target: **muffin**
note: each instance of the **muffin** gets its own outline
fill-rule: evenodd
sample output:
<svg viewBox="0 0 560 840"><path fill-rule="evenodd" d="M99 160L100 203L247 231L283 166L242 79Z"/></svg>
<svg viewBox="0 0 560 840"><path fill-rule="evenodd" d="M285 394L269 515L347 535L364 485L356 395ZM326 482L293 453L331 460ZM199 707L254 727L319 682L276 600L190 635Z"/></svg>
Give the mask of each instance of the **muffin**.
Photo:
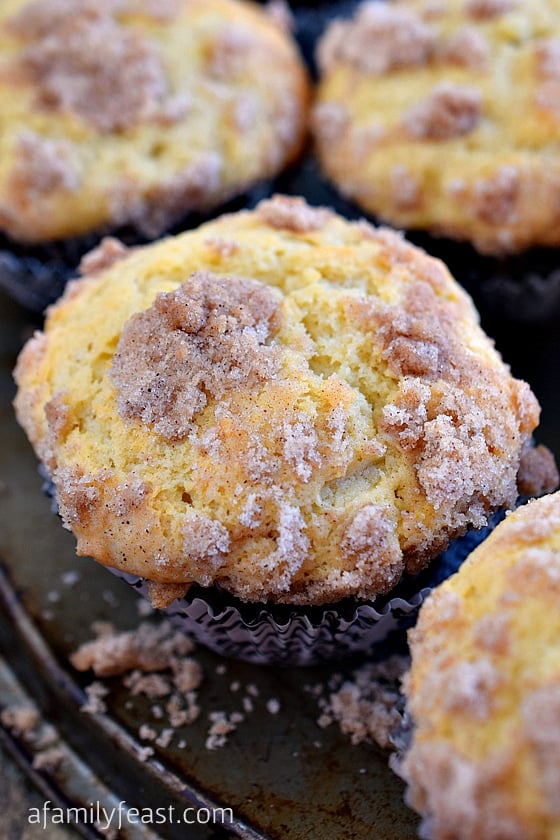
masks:
<svg viewBox="0 0 560 840"><path fill-rule="evenodd" d="M319 42L317 56L320 79L313 119L317 153L325 172L342 193L367 212L405 229L417 229L471 243L480 253L492 255L515 254L534 246L560 245L560 170L556 150L560 135L560 31L556 2L519 0L404 0L392 3L368 2L361 4L350 19L333 21Z"/></svg>
<svg viewBox="0 0 560 840"><path fill-rule="evenodd" d="M409 634L412 664L404 685L414 726L412 742L399 771L408 782L408 803L424 817L422 836L438 840L452 837L459 840L487 837L526 840L546 840L560 835L560 492L530 502L510 515L465 562L456 575L437 588L422 607L416 627Z"/></svg>
<svg viewBox="0 0 560 840"><path fill-rule="evenodd" d="M346 599L361 603L392 592L404 574L415 574L468 527L484 527L491 512L516 503L518 472L538 420L539 406L528 385L513 378L479 323L471 301L442 264L391 231L343 219L328 209L308 206L303 199L276 196L252 210L223 216L196 229L134 250L108 239L83 262L84 277L71 283L60 301L49 309L45 327L24 346L16 370L16 414L53 482L63 523L77 536L77 552L148 584L157 606L167 606L193 586L215 587L246 604L332 605Z"/></svg>
<svg viewBox="0 0 560 840"><path fill-rule="evenodd" d="M205 213L277 173L297 156L304 142L309 91L307 75L293 38L263 9L241 0L102 0L55 0L9 0L0 11L0 52L3 70L0 79L1 154L0 159L0 229L9 241L33 245L71 241L94 233L130 229L143 238L154 238L189 213Z"/></svg>

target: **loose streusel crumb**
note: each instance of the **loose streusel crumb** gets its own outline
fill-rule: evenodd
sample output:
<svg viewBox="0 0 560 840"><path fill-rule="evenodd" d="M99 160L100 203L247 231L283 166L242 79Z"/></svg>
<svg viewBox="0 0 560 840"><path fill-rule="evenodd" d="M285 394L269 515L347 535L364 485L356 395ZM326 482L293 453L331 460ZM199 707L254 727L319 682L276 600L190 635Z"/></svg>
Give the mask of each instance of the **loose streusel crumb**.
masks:
<svg viewBox="0 0 560 840"><path fill-rule="evenodd" d="M40 721L40 716L38 710L33 706L14 706L8 706L1 710L0 717L1 723L16 735L28 735L36 728Z"/></svg>
<svg viewBox="0 0 560 840"><path fill-rule="evenodd" d="M104 699L109 692L107 687L97 680L84 688L87 699L85 703L81 706L81 710L86 713L93 714L103 714L108 710Z"/></svg>
<svg viewBox="0 0 560 840"><path fill-rule="evenodd" d="M402 722L402 714L398 705L402 698L400 691L400 679L410 664L407 656L393 656L379 663L368 663L353 671L350 679L346 680L325 699L321 698L319 703L322 713L317 722L320 727L324 728L336 721L339 725L342 733L349 736L352 744L356 745L366 741L373 741L383 748L391 747L391 736Z"/></svg>
<svg viewBox="0 0 560 840"><path fill-rule="evenodd" d="M142 622L135 631L117 632L111 624L95 625L99 637L93 641L84 643L71 656L70 661L77 670L84 671L92 669L97 676L103 677L123 674L136 669L146 672L164 670L171 667L178 657L186 656L194 650L194 643L182 633L174 629L168 621L158 623Z"/></svg>

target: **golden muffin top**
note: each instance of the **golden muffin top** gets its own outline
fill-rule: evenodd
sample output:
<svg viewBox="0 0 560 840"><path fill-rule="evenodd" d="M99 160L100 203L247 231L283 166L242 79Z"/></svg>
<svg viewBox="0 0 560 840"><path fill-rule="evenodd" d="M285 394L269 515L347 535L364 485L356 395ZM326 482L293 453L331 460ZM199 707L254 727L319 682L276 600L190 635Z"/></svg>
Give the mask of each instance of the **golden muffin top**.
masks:
<svg viewBox="0 0 560 840"><path fill-rule="evenodd" d="M305 132L308 97L308 80L293 39L261 7L239 0L29 0L5 0L0 9L0 229L15 239L35 243L130 225L149 237L155 236L187 212L206 210L276 173L299 152Z"/></svg>
<svg viewBox="0 0 560 840"><path fill-rule="evenodd" d="M278 196L260 203L256 210L224 216L180 236L130 251L111 239L84 260L85 278L73 282L48 315L45 326L23 349L17 367L17 415L53 479L63 520L78 538L78 550L106 564L163 584L217 583L245 600L324 604L351 594L363 599L391 590L406 569L416 571L470 524L483 525L490 510L516 502L519 462L538 419L538 405L527 384L514 379L480 326L472 302L443 266L393 232L344 220L327 209L310 207L301 199Z"/></svg>
<svg viewBox="0 0 560 840"><path fill-rule="evenodd" d="M515 511L470 555L458 572L434 591L422 608L416 628L409 635L413 663L404 685L415 726L413 740L401 770L409 783L408 802L426 818L427 835L436 840L451 837L464 840L490 836L518 840L554 840L560 833L560 492L531 502Z"/></svg>
<svg viewBox="0 0 560 840"><path fill-rule="evenodd" d="M327 173L345 195L369 212L404 228L418 228L473 243L482 253L499 254L519 251L534 245L557 246L560 242L560 166L557 153L560 134L560 4L558 0L404 0L392 3L364 2L350 19L333 21L319 42L317 53L321 79L313 119L318 154Z"/></svg>

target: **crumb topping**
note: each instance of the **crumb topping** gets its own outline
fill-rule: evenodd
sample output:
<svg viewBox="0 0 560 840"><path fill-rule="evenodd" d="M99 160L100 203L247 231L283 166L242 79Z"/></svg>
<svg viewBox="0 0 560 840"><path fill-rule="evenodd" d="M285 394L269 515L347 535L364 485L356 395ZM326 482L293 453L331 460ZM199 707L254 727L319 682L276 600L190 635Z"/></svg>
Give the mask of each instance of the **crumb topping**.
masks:
<svg viewBox="0 0 560 840"><path fill-rule="evenodd" d="M394 205L400 209L405 210L417 208L420 206L423 197L422 192L422 186L419 180L410 170L405 164L395 164L390 171L390 182L392 198Z"/></svg>
<svg viewBox="0 0 560 840"><path fill-rule="evenodd" d="M499 167L495 174L490 178L479 180L474 184L472 198L473 211L479 218L490 224L501 224L515 220L517 204L520 192L520 175L517 167L504 165Z"/></svg>
<svg viewBox="0 0 560 840"><path fill-rule="evenodd" d="M514 9L518 4L513 0L466 0L464 6L466 14L470 17L476 20L489 20L500 16Z"/></svg>
<svg viewBox="0 0 560 840"><path fill-rule="evenodd" d="M182 4L182 0L126 0L126 7L128 11L145 15L156 21L167 23L171 22L178 16Z"/></svg>
<svg viewBox="0 0 560 840"><path fill-rule="evenodd" d="M225 26L214 37L208 49L206 68L210 77L221 81L236 78L243 72L247 65L246 60L247 53L259 48L254 36L247 28L235 23L230 23Z"/></svg>
<svg viewBox="0 0 560 840"><path fill-rule="evenodd" d="M541 779L545 795L551 812L556 818L560 818L560 727L558 723L560 719L560 683L556 682L536 689L525 696L522 701L521 712L524 724L525 734L536 753L538 765L538 773Z"/></svg>
<svg viewBox="0 0 560 840"><path fill-rule="evenodd" d="M17 398L17 410L33 415L38 450L53 476L63 522L76 534L79 553L152 582L149 594L156 608L164 608L195 582L218 585L243 600L325 604L349 596L363 599L391 589L404 570L417 571L469 525L483 526L490 511L516 502L519 459L538 419L538 406L528 387L514 379L478 326L472 303L441 265L393 232L329 215L324 228L316 230L313 207L296 229L290 212L279 230L259 218L284 205L273 200L254 213L232 214L201 229L136 252L109 273L79 281L48 316L47 353L36 338L17 366L20 384L32 377L33 399ZM95 334L84 336L80 325L92 324L89 307L96 307ZM222 274L192 270L203 264L218 266Z"/></svg>
<svg viewBox="0 0 560 840"><path fill-rule="evenodd" d="M417 744L404 760L402 770L406 778L413 780L413 784L408 790L406 800L409 805L421 813L428 815L424 825L429 828L431 836L441 839L457 835L457 825L461 826L463 836L472 838L485 836L490 818L496 838L501 837L511 840L526 840L525 827L518 824L507 802L491 795L507 768L499 757L482 767L462 756L443 740L435 740L430 743ZM424 779L430 779L429 790L424 783Z"/></svg>
<svg viewBox="0 0 560 840"><path fill-rule="evenodd" d="M318 44L317 59L322 72L326 72L339 62L347 62L363 72L377 76L394 69L424 65L434 48L436 39L436 31L423 21L421 17L411 10L373 2L365 2L359 8L353 20L349 21L337 20L331 24Z"/></svg>
<svg viewBox="0 0 560 840"><path fill-rule="evenodd" d="M118 407L123 417L151 425L157 433L170 440L179 440L189 433L193 417L205 408L209 399L218 399L229 391L241 387L253 387L276 376L280 366L280 350L266 344L279 327L279 300L271 289L251 280L233 277L225 278L197 271L176 291L159 295L148 310L133 316L124 327L113 362L111 377L118 391Z"/></svg>
<svg viewBox="0 0 560 840"><path fill-rule="evenodd" d="M215 254L221 257L226 258L231 257L239 251L239 244L233 240L218 236L210 236L205 241L206 246Z"/></svg>
<svg viewBox="0 0 560 840"><path fill-rule="evenodd" d="M9 191L16 205L31 203L37 198L60 190L73 192L79 188L81 180L81 173L75 158L72 145L69 141L44 138L31 131L26 131L18 135L15 162L9 177Z"/></svg>
<svg viewBox="0 0 560 840"><path fill-rule="evenodd" d="M459 29L446 41L442 44L438 51L439 60L458 66L473 69L481 69L486 66L489 58L490 48L487 39L475 26L464 26Z"/></svg>
<svg viewBox="0 0 560 840"><path fill-rule="evenodd" d="M112 217L116 225L132 223L138 231L149 238L153 238L161 234L174 222L201 205L209 191L218 191L224 166L222 158L214 152L201 153L195 159L173 175L147 190L143 196L138 195L137 185L133 182L121 181L113 190L111 197L111 209Z"/></svg>
<svg viewBox="0 0 560 840"><path fill-rule="evenodd" d="M22 73L35 86L37 107L48 110L69 111L102 132L118 132L138 123L153 119L165 104L169 93L164 67L155 44L139 30L124 27L117 19L118 3L94 3L90 0L57 0L46 8L44 3L34 0L9 21L10 30L27 42L19 60Z"/></svg>
<svg viewBox="0 0 560 840"><path fill-rule="evenodd" d="M283 229L297 233L307 233L321 229L333 215L331 211L322 207L311 207L303 198L275 195L271 199L262 201L257 205L256 213L262 222L276 229Z"/></svg>
<svg viewBox="0 0 560 840"><path fill-rule="evenodd" d="M273 21L278 26L281 31L288 33L293 33L296 25L294 17L289 5L285 0L267 0L264 7L266 13L269 19Z"/></svg>
<svg viewBox="0 0 560 840"><path fill-rule="evenodd" d="M402 553L396 533L394 522L387 509L382 506L370 504L361 508L350 521L341 540L341 550L354 560L356 570L360 578L368 581L368 585L373 585L380 594L391 590L401 578L404 566Z"/></svg>
<svg viewBox="0 0 560 840"><path fill-rule="evenodd" d="M314 105L311 116L314 129L318 137L324 142L336 142L344 133L350 123L350 115L348 109L339 103L331 102L319 102Z"/></svg>
<svg viewBox="0 0 560 840"><path fill-rule="evenodd" d="M482 116L482 97L480 91L472 86L460 85L450 82L441 82L436 85L428 98L410 107L403 116L403 125L408 134L413 138L427 140L446 140L470 134L478 125Z"/></svg>
<svg viewBox="0 0 560 840"><path fill-rule="evenodd" d="M79 273L83 276L96 274L110 268L114 263L128 255L130 249L126 246L117 238L106 236L101 241L99 245L83 256L79 264Z"/></svg>
<svg viewBox="0 0 560 840"><path fill-rule="evenodd" d="M532 497L540 496L546 493L550 493L557 489L560 481L559 475L554 456L548 448L542 445L529 446L521 456L518 478L518 487L520 494Z"/></svg>
<svg viewBox="0 0 560 840"><path fill-rule="evenodd" d="M535 53L537 65L537 73L541 78L555 80L560 80L560 38L546 38L537 42L535 46Z"/></svg>
<svg viewBox="0 0 560 840"><path fill-rule="evenodd" d="M188 556L201 565L201 569L207 568L207 572L201 571L201 576L197 578L202 585L210 585L215 578L216 573L222 564L230 547L230 536L226 527L219 522L203 514L192 512L185 517L183 528L183 550Z"/></svg>

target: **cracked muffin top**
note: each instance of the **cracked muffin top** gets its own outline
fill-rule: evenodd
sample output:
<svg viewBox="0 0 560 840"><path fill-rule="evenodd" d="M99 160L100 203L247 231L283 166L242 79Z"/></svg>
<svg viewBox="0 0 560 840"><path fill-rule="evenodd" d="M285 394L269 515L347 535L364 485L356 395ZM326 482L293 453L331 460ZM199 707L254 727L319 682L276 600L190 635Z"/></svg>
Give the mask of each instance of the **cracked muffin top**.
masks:
<svg viewBox="0 0 560 840"><path fill-rule="evenodd" d="M442 264L391 231L345 220L327 209L310 207L302 199L275 196L251 210L224 216L182 235L132 250L109 238L83 261L84 278L73 281L20 355L15 374L19 387L15 404L18 417L53 480L63 521L77 536L79 553L170 588L173 595L193 582L219 585L244 600L320 604L351 596L366 599L391 590L405 571L416 572L469 525L483 526L490 511L516 502L518 469L539 416L538 403L526 384L514 378L480 327L471 301Z"/></svg>
<svg viewBox="0 0 560 840"><path fill-rule="evenodd" d="M14 0L6 0L0 9L0 230L16 240L33 243L72 238L87 233L130 226L146 237L156 236L187 213L208 210L278 172L298 154L304 139L309 91L306 73L291 35L280 26L278 17L242 0Z"/></svg>
<svg viewBox="0 0 560 840"><path fill-rule="evenodd" d="M556 246L560 245L560 168L557 151L560 134L560 2L553 0L404 0L392 3L364 2L350 19L333 21L322 37L317 48L320 82L313 120L317 151L325 171L344 194L370 213L404 228L427 230L435 234L471 242L481 252L489 254L515 253L535 245Z"/></svg>
<svg viewBox="0 0 560 840"><path fill-rule="evenodd" d="M423 605L416 628L409 635L413 663L404 683L408 709L414 722L412 743L399 770L409 784L407 801L424 816L422 836L438 839L470 840L491 835L510 840L552 840L560 834L560 508L560 492L526 504L507 517L463 564L457 574L438 587Z"/></svg>

